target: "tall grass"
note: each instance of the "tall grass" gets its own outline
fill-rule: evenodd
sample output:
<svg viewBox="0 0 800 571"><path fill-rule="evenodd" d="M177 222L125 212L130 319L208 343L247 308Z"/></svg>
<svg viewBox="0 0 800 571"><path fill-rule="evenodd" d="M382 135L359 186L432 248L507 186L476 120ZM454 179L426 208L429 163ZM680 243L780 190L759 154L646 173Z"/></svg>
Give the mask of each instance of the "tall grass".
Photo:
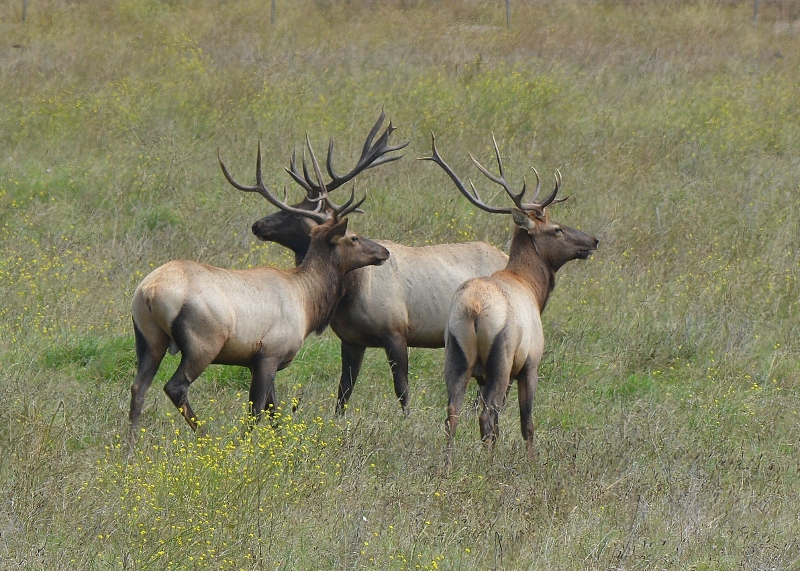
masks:
<svg viewBox="0 0 800 571"><path fill-rule="evenodd" d="M273 26L269 2L31 1L23 24L20 3L0 4L0 430L0 569L353 569L791 569L798 566L798 380L800 129L799 6L789 0L762 2L754 24L751 2L515 1L509 31L501 1L278 2ZM491 161L491 132L498 138L510 179L519 186L532 165L545 174L560 168L570 201L553 209L553 218L597 234L601 246L592 260L566 265L544 316L546 351L534 413L537 459L527 460L517 426L516 391L511 392L493 457L481 447L473 410L461 424L452 471L442 470L444 404L441 351L411 350L412 414L402 418L382 351L370 350L345 418L332 415L338 376L338 341L329 333L309 339L294 364L277 377L283 412L273 425L244 431L248 371L212 366L191 388L196 411L209 427L208 439L194 438L160 389L178 362L166 358L146 402L139 444L130 456L124 442L129 388L136 370L128 300L139 281L158 264L179 257L236 269L261 264L292 265L287 251L252 239L248 226L271 210L255 196L232 190L218 171L217 148L240 181L253 176L256 144L262 142L266 182L277 188L288 180L282 169L307 132L317 150L335 136L335 164L348 169L382 106L409 144L404 159L365 174L358 187L370 191L364 214L352 221L363 234L417 245L478 239L506 247L511 221L470 208L437 168L412 158L429 154L432 130L445 160L497 202L466 154Z"/></svg>

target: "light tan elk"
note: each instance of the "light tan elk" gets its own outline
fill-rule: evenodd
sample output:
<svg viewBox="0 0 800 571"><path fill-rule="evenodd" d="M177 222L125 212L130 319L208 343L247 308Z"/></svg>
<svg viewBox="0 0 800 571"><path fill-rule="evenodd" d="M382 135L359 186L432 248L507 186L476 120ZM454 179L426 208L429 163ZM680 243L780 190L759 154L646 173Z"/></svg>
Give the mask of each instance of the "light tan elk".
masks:
<svg viewBox="0 0 800 571"><path fill-rule="evenodd" d="M188 390L191 383L212 363L249 367L252 376L250 390L251 414L256 418L275 404L274 383L276 372L289 365L311 332L321 332L328 324L343 292L343 278L349 272L366 265L383 263L389 256L388 249L347 230L347 214L355 210L365 199L355 202L354 192L342 207L331 202L322 183L315 210L296 209L277 198L262 183L261 152L259 144L255 186L245 186L233 181L223 163L226 176L238 189L259 193L282 211L301 217L310 226L310 246L302 264L290 270L262 267L243 270L227 270L189 261L171 261L156 269L143 280L134 293L132 308L137 358L137 374L131 390L130 425L133 444L145 395L168 348L182 353L178 368L163 388L193 430L197 429L196 417L188 401ZM315 170L322 181L319 166L315 164Z"/></svg>
<svg viewBox="0 0 800 571"><path fill-rule="evenodd" d="M538 380L537 371L544 345L541 314L554 287L557 270L569 260L588 258L598 245L597 239L583 232L552 221L546 208L565 199L555 199L562 183L560 173L556 170L555 187L546 198L537 202L540 186L538 172L536 189L532 202L524 203L525 185L519 193L513 192L506 180L497 142L492 138L500 176L494 176L471 155L471 159L484 175L504 189L514 203L513 207L496 207L485 204L471 182L471 193L438 153L432 136L432 156L425 158L438 164L473 205L487 212L511 215L515 225L507 267L487 277L471 279L460 286L453 299L447 324L444 371L448 394L446 426L448 462L451 456L454 436L469 379L474 376L480 382L483 407L479 420L482 439L491 448L498 434L499 413L504 404L510 383L516 378L518 385L521 433L531 454L534 431L532 407Z"/></svg>
<svg viewBox="0 0 800 571"><path fill-rule="evenodd" d="M509 259L503 252L484 242L446 244L423 247L409 247L387 241L377 240L391 252L390 262L379 267L371 266L354 271L345 276L343 297L331 320L331 327L341 341L341 372L336 409L340 414L350 397L361 367L367 346L384 348L391 367L395 393L404 411L408 414L408 347L440 348L444 346L444 331L451 299L458 286L469 278L488 275L504 267ZM278 212L269 215L253 224L252 231L260 240L276 242L294 251L297 264L303 260L309 246L309 237L302 231L301 220L294 214ZM332 166L333 140L329 144L326 166L331 180L325 187L330 191L362 170L400 158L386 154L406 146L388 146L388 139L394 129L391 124L373 145L373 141L384 120L382 113L367 137L362 154L355 167L348 175L336 176ZM321 188L310 179L304 156L302 174L298 168L293 154L288 173L313 197ZM314 200L307 199L296 208L314 208Z"/></svg>

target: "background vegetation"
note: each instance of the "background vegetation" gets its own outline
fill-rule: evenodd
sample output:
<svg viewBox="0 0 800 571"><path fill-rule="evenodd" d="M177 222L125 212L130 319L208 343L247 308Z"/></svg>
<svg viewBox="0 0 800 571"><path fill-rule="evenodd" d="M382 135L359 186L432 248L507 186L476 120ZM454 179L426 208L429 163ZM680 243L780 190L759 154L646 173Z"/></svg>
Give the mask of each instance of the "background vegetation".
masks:
<svg viewBox="0 0 800 571"><path fill-rule="evenodd" d="M0 5L0 569L793 569L800 565L799 433L800 123L800 8L795 1L763 1L754 21L752 1L513 1L510 30L500 0L279 1L273 25L268 1L30 0L24 24L21 1ZM544 318L547 348L535 410L538 458L525 459L512 391L493 458L480 447L474 411L461 423L453 471L442 471L444 402L441 351L411 350L412 414L404 419L394 399L384 354L371 349L346 418L332 415L338 372L338 341L329 333L309 339L294 365L279 375L278 390L285 402L300 398L299 411L242 437L247 371L212 366L191 389L196 411L208 422L211 438L196 440L160 390L178 361L168 358L148 396L139 446L129 458L124 442L129 390L136 369L128 301L143 275L168 259L185 258L233 268L292 262L280 247L255 243L248 225L271 210L259 198L230 189L216 164L218 147L239 180L252 178L257 140L263 141L267 182L280 187L292 148L308 133L320 153L329 135L336 137L336 163L348 169L382 106L409 144L405 158L361 177L371 196L355 226L365 235L415 244L484 239L504 248L510 221L471 209L434 165L412 159L429 153L429 133L435 131L443 156L464 176L480 180L466 153L488 161L493 131L515 185L535 166L544 174L560 167L570 201L554 210L555 219L597 234L601 246L592 260L565 266Z"/></svg>

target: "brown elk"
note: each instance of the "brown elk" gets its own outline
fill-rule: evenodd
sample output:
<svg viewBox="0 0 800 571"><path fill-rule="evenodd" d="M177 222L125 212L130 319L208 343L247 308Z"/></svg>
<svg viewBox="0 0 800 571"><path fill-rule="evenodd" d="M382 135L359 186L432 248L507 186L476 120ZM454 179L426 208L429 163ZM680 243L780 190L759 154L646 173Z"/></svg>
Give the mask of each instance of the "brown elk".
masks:
<svg viewBox="0 0 800 571"><path fill-rule="evenodd" d="M537 368L542 356L544 343L541 314L554 287L557 270L569 260L588 258L597 247L599 240L583 232L552 221L547 207L567 199L555 199L562 183L560 173L556 170L554 190L539 202L540 179L534 168L537 182L532 202L524 203L525 185L519 193L513 192L506 180L498 146L493 136L494 149L500 176L493 175L470 154L471 159L484 175L504 189L514 203L513 207L494 207L484 203L472 182L471 193L440 156L432 136L432 156L425 159L435 162L446 172L461 192L475 206L489 213L511 214L515 225L507 267L487 277L470 279L459 287L452 302L447 323L444 372L448 395L446 426L448 459L449 463L460 411L470 377L475 377L481 385L483 408L479 418L481 437L491 449L498 433L498 420L511 382L516 378L518 386L521 431L529 453L532 453L534 430L532 408L538 381Z"/></svg>
<svg viewBox="0 0 800 571"><path fill-rule="evenodd" d="M182 353L178 368L163 388L193 430L199 426L188 400L188 390L191 383L212 363L248 367L252 374L249 397L252 415L256 418L275 405L274 382L276 372L289 365L310 333L324 331L343 292L343 278L349 272L366 265L383 263L390 256L387 249L348 230L346 215L358 208L365 198L355 202L354 190L347 202L339 207L329 200L318 165L314 164L321 186L315 210L295 208L278 199L262 183L261 152L259 144L255 186L244 186L234 181L223 164L226 177L239 189L259 193L282 211L301 217L310 226L310 246L302 264L290 270L262 267L243 270L227 270L190 261L171 261L156 269L143 280L134 293L132 308L137 359L137 374L131 390L130 423L131 445L134 441L145 395L167 350Z"/></svg>
<svg viewBox="0 0 800 571"><path fill-rule="evenodd" d="M344 294L331 320L331 327L341 341L341 370L336 409L341 414L350 397L361 367L367 346L384 348L391 367L395 393L404 411L408 414L408 347L440 348L444 346L444 331L452 295L461 283L473 277L488 275L504 267L509 259L503 252L484 242L445 244L423 247L410 247L387 241L377 240L391 252L390 262L382 266L368 266L352 272L345 277ZM268 215L253 224L252 231L259 240L276 242L294 251L297 264L303 260L309 245L309 237L301 230L299 217L281 212ZM340 185L340 181L368 168L400 158L386 155L407 145L388 146L388 139L394 129L391 124L373 145L373 140L385 118L382 113L368 135L356 167L345 176L336 176L332 167L333 140L329 144L326 166L332 181L326 185L329 191ZM319 189L309 177L304 156L302 174L298 168L293 154L288 172L312 197ZM312 208L315 203L309 198L296 208Z"/></svg>

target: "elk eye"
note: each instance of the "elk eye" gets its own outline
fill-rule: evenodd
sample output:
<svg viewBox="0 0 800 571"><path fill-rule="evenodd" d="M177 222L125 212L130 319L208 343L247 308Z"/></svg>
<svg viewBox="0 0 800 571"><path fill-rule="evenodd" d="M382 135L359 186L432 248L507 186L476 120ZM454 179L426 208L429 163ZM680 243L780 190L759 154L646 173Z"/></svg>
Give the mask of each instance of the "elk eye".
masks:
<svg viewBox="0 0 800 571"><path fill-rule="evenodd" d="M555 230L555 234L560 235L564 233L563 229L560 227L556 227Z"/></svg>

